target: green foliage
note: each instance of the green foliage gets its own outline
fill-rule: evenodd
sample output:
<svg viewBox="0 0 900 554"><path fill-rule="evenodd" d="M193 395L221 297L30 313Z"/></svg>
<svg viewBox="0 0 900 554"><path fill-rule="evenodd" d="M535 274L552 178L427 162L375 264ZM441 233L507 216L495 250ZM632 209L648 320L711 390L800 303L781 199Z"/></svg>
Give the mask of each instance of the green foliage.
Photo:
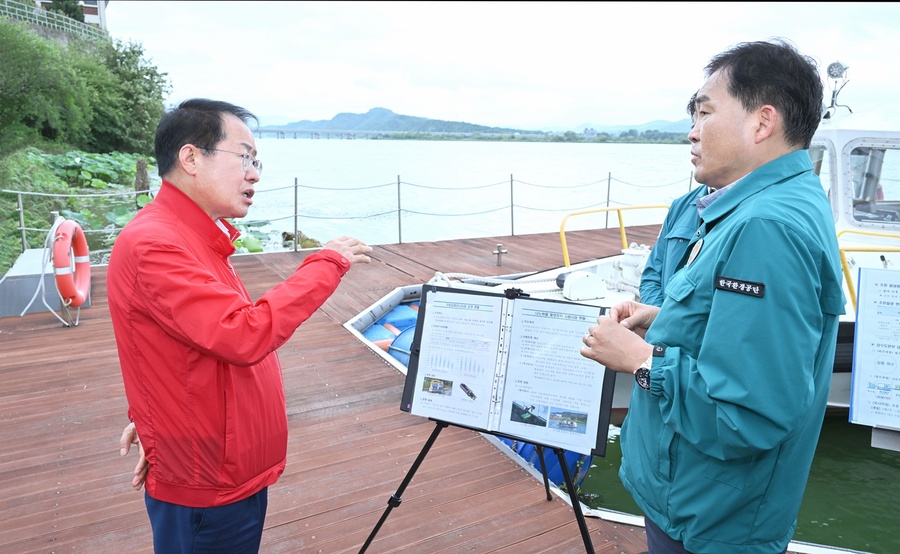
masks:
<svg viewBox="0 0 900 554"><path fill-rule="evenodd" d="M85 82L87 87L91 106L91 132L81 146L86 150L97 152L107 152L121 150L148 152L135 145L129 145L125 139L127 132L127 114L123 109L125 101L121 91L121 85L114 75L98 56L73 47L70 51L72 68Z"/></svg>
<svg viewBox="0 0 900 554"><path fill-rule="evenodd" d="M252 233L246 234L242 232L242 236L235 240L234 244L238 253L259 253L264 251L263 242L259 237Z"/></svg>
<svg viewBox="0 0 900 554"><path fill-rule="evenodd" d="M172 90L165 73L160 73L157 68L144 58L143 48L139 43L115 41L103 46L101 51L103 62L119 85L118 90L123 102L119 105L120 114L124 123L119 144L101 151L123 150L143 153L149 155L153 153L153 143L156 127L165 110L163 99Z"/></svg>
<svg viewBox="0 0 900 554"><path fill-rule="evenodd" d="M151 174L156 175L154 158L122 153L98 154L81 151L71 151L59 154L43 152L35 148L25 148L0 160L0 182L3 190L37 193L41 195L22 195L24 227L32 229L26 231L26 248L42 248L52 222L52 212L77 221L85 231L93 264L102 263L112 246L118 233L152 198L146 193L134 195L138 161L144 159ZM0 274L5 274L23 250L16 193L0 193ZM235 243L238 253L263 252L271 237L261 229L270 225L268 220L240 222L237 226L243 235ZM322 247L321 243L300 233L300 248ZM154 191L160 186L158 176L148 187Z"/></svg>
<svg viewBox="0 0 900 554"><path fill-rule="evenodd" d="M85 21L82 9L77 0L52 0L48 11L59 13L82 23Z"/></svg>
<svg viewBox="0 0 900 554"><path fill-rule="evenodd" d="M164 99L170 89L166 76L143 58L143 50L140 44L111 41L95 44L73 39L68 46L40 37L25 25L8 19L0 19L0 120L0 155L31 145L56 145L60 148L99 152L122 151L152 155L156 125L164 111Z"/></svg>
<svg viewBox="0 0 900 554"><path fill-rule="evenodd" d="M99 255L110 249L117 233L150 198L146 194L135 199L131 193L116 197L108 194L120 191L131 191L136 177L136 162L140 155L119 153L99 154L76 151L60 154L45 153L33 148L26 148L4 158L0 164L0 180L5 190L40 193L42 195L22 195L24 226L35 230L26 231L26 248L41 248L52 221L52 212L77 221L85 231L91 252ZM5 273L22 251L22 245L16 194L2 193L0 197L0 273ZM155 164L155 159L149 158L148 163ZM48 195L78 195L66 197Z"/></svg>
<svg viewBox="0 0 900 554"><path fill-rule="evenodd" d="M264 220L256 220L254 221L247 221L236 224L236 228L241 232L241 236L234 242L236 249L236 253L256 253L265 251L266 244L272 240L271 236L261 229L271 225L271 222ZM318 248L322 246L322 243L305 235L304 233L299 232L300 240L297 248ZM282 247L287 248L293 248L293 233L281 232Z"/></svg>
<svg viewBox="0 0 900 554"><path fill-rule="evenodd" d="M0 21L0 51L4 52L0 60L0 152L9 151L18 145L30 143L38 139L62 143L76 143L85 138L89 132L89 124L87 94L83 81L79 79L63 54L62 48L55 43L41 38L21 23Z"/></svg>
<svg viewBox="0 0 900 554"><path fill-rule="evenodd" d="M23 249L21 226L26 228L24 248L42 248L52 222L52 211L79 222L86 233L93 263L100 263L95 254L108 252L121 228L152 198L146 192L134 196L137 160L143 158L155 165L152 155L156 125L164 113L164 97L171 91L166 75L145 59L141 44L116 41L89 43L72 38L68 46L39 36L23 24L0 17L0 133L0 189L39 194L23 195L21 214L15 193L0 193L0 274L7 272ZM260 252L270 237L258 229L269 222L245 223L239 251ZM76 18L83 13L75 0L54 0L53 9ZM307 247L322 246L304 235Z"/></svg>
<svg viewBox="0 0 900 554"><path fill-rule="evenodd" d="M233 244L236 248L236 253L256 253L264 251L264 244L269 238L267 234L263 233L260 229L270 223L267 221L249 221L240 223L234 225L240 231L241 235Z"/></svg>
<svg viewBox="0 0 900 554"><path fill-rule="evenodd" d="M0 162L0 181L2 189L59 194L66 192L68 188L63 180L57 177L50 168L42 164L34 164L28 156L38 151L34 149L26 149L5 158ZM15 261L22 251L21 234L19 230L19 215L16 196L0 192L0 273L4 273ZM50 228L50 211L59 211L65 208L66 204L63 200L53 197L28 197L23 197L23 209L26 226ZM36 246L43 243L46 233L27 231L26 235L29 243ZM40 198L40 205L36 204Z"/></svg>
<svg viewBox="0 0 900 554"><path fill-rule="evenodd" d="M299 231L300 239L298 246L301 249L318 248L323 246L321 242L306 235L302 232Z"/></svg>
<svg viewBox="0 0 900 554"><path fill-rule="evenodd" d="M79 151L73 151L63 154L47 154L36 152L29 152L28 156L32 162L44 164L53 171L56 176L65 181L71 188L123 189L125 185L130 185L134 182L136 175L135 163L139 155L116 152L108 154L96 154ZM149 163L156 163L151 157Z"/></svg>

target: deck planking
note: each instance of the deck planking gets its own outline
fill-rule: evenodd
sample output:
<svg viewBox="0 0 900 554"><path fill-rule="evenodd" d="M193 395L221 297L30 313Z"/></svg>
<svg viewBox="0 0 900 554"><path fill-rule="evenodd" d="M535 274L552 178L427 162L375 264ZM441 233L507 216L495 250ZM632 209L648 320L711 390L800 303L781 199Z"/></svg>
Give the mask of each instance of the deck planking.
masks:
<svg viewBox="0 0 900 554"><path fill-rule="evenodd" d="M439 272L478 275L517 274L564 265L557 233L375 246L372 264L354 266L330 299L306 321L279 351L285 380L289 427L288 460L284 475L270 488L268 512L260 551L264 553L357 553L375 527L435 426L434 422L399 411L404 377L344 329L341 325L398 286L423 283ZM0 553L152 553L152 536L141 493L131 490L130 479L136 456L119 457L118 438L127 421L126 405L106 299L106 266L93 266L91 306L81 310L79 326L66 328L49 312L0 319L0 547ZM402 497L402 503L391 511L367 551L373 553L495 552L500 553L582 553L585 549L571 505L557 497L547 501L542 484L480 433L452 426L443 430ZM293 273L309 251L234 256L233 264L255 299ZM595 553L637 554L646 550L644 529L588 517L587 523ZM570 259L577 261L616 253L622 248L617 230L567 232ZM629 229L628 240L652 245L659 226ZM498 266L494 251L499 243L507 250Z"/></svg>

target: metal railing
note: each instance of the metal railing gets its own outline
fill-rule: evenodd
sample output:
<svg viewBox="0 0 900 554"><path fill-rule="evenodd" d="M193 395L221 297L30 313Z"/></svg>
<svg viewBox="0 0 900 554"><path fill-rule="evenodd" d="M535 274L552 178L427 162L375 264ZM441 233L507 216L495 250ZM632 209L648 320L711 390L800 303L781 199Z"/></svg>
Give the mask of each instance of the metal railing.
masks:
<svg viewBox="0 0 900 554"><path fill-rule="evenodd" d="M508 212L508 235L517 235L516 215L527 215L537 212L557 212L563 215L579 209L583 213L627 210L637 208L610 198L614 182L621 192L628 188L655 189L685 186L685 191L690 190L692 175L669 184L655 185L637 185L616 179L609 173L606 178L586 184L566 185L543 185L516 180L511 174L508 181L468 187L441 187L403 182L398 174L395 182L365 187L341 189L300 185L295 177L293 185L257 191L256 199L271 194L274 199L288 191L293 193L293 208L287 207L291 202L285 198L283 215L275 214L261 215L235 220L236 224L251 227L258 220L286 232L285 225L293 228L293 250L301 249L299 237L304 236L303 221L324 219L338 221L355 220L372 221L396 218L396 239L387 242L404 243L404 221L408 218L427 218L429 227L440 228L442 222L469 216L494 218L500 225ZM80 205L94 214L112 212L119 203L134 212L135 197L142 192L127 191L87 194L61 194L1 189L0 196L15 196L18 224L16 228L21 235L22 252L33 247L28 242L37 243L36 236L44 237L49 229L49 213L60 210L60 200L73 200L67 206ZM354 196L376 196L387 199L387 206L373 212L351 213L344 211L350 203L321 200L317 204L309 198L312 192L331 192ZM92 226L84 222L82 227L91 245L92 257L107 254L122 227L113 223ZM558 195L567 191L573 198L591 200L589 205L554 209L545 205L531 205L522 201L525 189L536 189L542 197L547 194ZM409 201L426 193L435 199L428 205L439 209L424 211L409 208ZM479 205L477 210L464 209L460 212L451 212L448 208L461 193L473 197L473 202L461 204L465 207ZM496 206L483 206L477 199L487 194L487 189L499 189L493 194ZM48 218L40 221L26 221L26 213L48 213ZM595 191L606 188L606 198L598 198ZM370 204L356 201L353 205L365 210ZM394 189L394 194L382 194L374 189ZM413 241L421 241L422 237L413 237ZM93 202L103 202L102 208ZM620 212L620 230L623 225ZM588 186L591 194L584 193ZM40 208L46 202L47 209Z"/></svg>
<svg viewBox="0 0 900 554"><path fill-rule="evenodd" d="M570 267L571 263L569 258L567 242L565 236L565 230L569 219L575 216L602 213L607 213L606 229L608 226L608 212L616 212L618 219L618 226L623 250L628 248L626 229L623 216L623 211L636 210L650 210L659 209L668 211L669 204L653 204L651 205L641 205L618 207L608 207L575 211L565 215L560 225L560 239L564 262L565 267Z"/></svg>
<svg viewBox="0 0 900 554"><path fill-rule="evenodd" d="M846 254L849 252L866 252L873 253L900 252L900 234L896 233L873 232L848 229L838 232L837 236L839 240L850 235L856 235L897 239L897 246L879 245L840 245L840 258L843 274L854 312L857 307L856 286L853 280L848 260Z"/></svg>
<svg viewBox="0 0 900 554"><path fill-rule="evenodd" d="M107 31L97 26L80 22L60 14L43 9L32 3L28 3L11 0L0 0L0 17L5 16L28 23L93 40L109 40L109 35Z"/></svg>

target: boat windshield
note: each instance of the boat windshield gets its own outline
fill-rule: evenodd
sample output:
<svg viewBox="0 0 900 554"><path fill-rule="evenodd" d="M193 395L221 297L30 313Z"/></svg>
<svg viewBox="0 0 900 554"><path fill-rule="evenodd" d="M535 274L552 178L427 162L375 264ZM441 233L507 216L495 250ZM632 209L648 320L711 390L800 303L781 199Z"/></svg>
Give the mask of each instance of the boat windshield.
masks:
<svg viewBox="0 0 900 554"><path fill-rule="evenodd" d="M852 181L853 207L854 219L861 221L873 221L900 224L900 150L881 147L854 147L850 154L850 173Z"/></svg>
<svg viewBox="0 0 900 554"><path fill-rule="evenodd" d="M830 173L831 175L828 151L825 145L819 144L813 144L808 151L812 162L814 171L820 178L823 187L830 197Z"/></svg>
<svg viewBox="0 0 900 554"><path fill-rule="evenodd" d="M852 196L853 218L859 222L879 223L900 226L900 149L882 145L876 146L855 146L850 153L849 160L844 160L850 166L842 169L850 176L849 191L845 191L841 198ZM832 169L827 147L821 144L813 144L808 151L816 173L820 176L823 187L832 200L832 206L836 216L837 204L832 196L835 192L830 190L833 182Z"/></svg>

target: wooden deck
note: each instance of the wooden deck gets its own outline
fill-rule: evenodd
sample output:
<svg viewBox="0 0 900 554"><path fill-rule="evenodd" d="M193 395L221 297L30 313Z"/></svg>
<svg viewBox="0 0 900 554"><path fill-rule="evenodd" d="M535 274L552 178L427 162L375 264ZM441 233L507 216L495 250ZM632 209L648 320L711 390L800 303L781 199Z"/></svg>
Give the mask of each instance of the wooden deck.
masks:
<svg viewBox="0 0 900 554"><path fill-rule="evenodd" d="M435 426L434 422L399 411L403 376L344 329L341 325L398 286L427 282L437 271L489 275L517 273L563 265L558 234L545 234L375 246L372 264L354 267L328 302L311 317L280 350L284 374L290 430L286 472L271 489L261 553L357 553L378 522ZM136 453L120 458L117 441L127 421L125 398L107 306L106 267L92 268L92 306L81 311L79 326L66 328L50 312L0 318L0 553L152 553L152 539L142 495L129 487ZM583 553L585 549L571 505L556 497L548 502L542 484L481 434L452 426L443 430L402 497L402 504L392 510L367 551L373 553ZM306 252L234 256L234 265L255 299L297 268ZM588 517L587 524L596 553L636 554L647 550L644 529ZM573 262L615 253L622 247L617 230L572 232L566 235ZM629 241L653 244L659 226L629 229ZM493 251L500 242L507 251L499 268Z"/></svg>

